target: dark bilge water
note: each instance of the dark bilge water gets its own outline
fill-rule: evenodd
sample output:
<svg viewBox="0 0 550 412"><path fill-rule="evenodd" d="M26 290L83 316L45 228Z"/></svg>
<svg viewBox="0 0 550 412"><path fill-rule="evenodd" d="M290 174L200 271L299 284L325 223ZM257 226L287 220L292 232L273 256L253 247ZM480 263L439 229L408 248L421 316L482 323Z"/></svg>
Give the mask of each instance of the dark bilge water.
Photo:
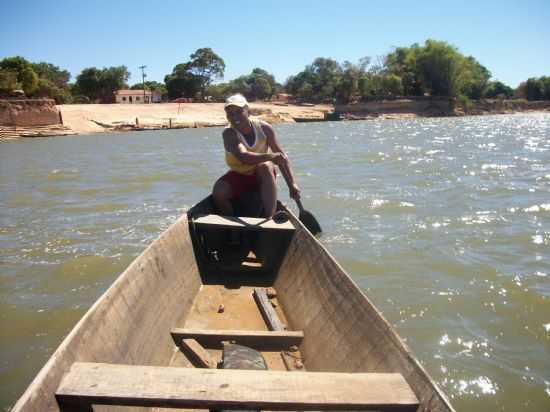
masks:
<svg viewBox="0 0 550 412"><path fill-rule="evenodd" d="M325 232L321 240L400 333L459 411L550 411L550 113L479 117L294 124L277 125L278 136L293 162L306 207L316 214ZM180 215L208 193L214 180L225 171L220 128L211 128L20 140L0 143L0 341L0 409L12 405L73 325L131 261ZM282 200L289 203L283 180L279 179Z"/></svg>

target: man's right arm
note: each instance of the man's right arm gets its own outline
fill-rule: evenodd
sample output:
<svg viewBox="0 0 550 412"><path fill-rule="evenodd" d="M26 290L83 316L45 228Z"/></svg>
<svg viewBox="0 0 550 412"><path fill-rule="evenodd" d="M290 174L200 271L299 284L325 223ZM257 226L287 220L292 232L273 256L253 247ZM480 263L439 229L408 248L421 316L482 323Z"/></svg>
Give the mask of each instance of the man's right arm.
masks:
<svg viewBox="0 0 550 412"><path fill-rule="evenodd" d="M256 153L248 151L244 145L239 140L234 130L230 129L225 129L223 133L224 146L226 150L231 153L240 161L245 164L254 165L269 161L277 162L278 158L282 156L281 153Z"/></svg>

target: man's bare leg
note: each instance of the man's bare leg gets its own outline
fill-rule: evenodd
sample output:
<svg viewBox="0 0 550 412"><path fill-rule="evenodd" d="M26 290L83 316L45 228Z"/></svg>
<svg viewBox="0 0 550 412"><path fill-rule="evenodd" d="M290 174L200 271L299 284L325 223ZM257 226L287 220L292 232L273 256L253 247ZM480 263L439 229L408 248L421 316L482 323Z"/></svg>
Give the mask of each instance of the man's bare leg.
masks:
<svg viewBox="0 0 550 412"><path fill-rule="evenodd" d="M233 207L230 199L232 194L231 187L228 183L220 179L215 183L212 194L216 205L218 210L222 215L229 216L233 215Z"/></svg>
<svg viewBox="0 0 550 412"><path fill-rule="evenodd" d="M260 182L260 190L264 211L265 218L270 218L274 215L276 208L277 194L277 190L274 173L274 165L270 162L266 162L258 165L256 171L257 176Z"/></svg>

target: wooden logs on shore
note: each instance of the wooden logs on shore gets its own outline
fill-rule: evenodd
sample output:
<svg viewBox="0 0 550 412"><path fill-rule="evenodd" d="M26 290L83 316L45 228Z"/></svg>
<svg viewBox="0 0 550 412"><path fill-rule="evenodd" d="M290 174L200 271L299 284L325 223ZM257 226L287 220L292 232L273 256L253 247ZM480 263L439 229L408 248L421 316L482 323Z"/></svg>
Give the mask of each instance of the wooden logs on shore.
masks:
<svg viewBox="0 0 550 412"><path fill-rule="evenodd" d="M24 137L40 137L57 136L72 135L76 134L73 130L66 126L59 124L55 125L39 126L0 126L0 140L5 139L12 139Z"/></svg>

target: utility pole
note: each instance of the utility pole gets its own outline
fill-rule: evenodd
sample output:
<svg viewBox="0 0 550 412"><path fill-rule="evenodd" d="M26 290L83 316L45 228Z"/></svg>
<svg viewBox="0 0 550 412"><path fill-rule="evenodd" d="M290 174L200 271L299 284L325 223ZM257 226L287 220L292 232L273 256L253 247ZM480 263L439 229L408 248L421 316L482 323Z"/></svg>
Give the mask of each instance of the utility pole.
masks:
<svg viewBox="0 0 550 412"><path fill-rule="evenodd" d="M146 75L144 70L147 66L145 65L139 66L142 72L142 76L143 94L143 103L147 102L146 101L145 96L146 98L145 83L145 79Z"/></svg>

